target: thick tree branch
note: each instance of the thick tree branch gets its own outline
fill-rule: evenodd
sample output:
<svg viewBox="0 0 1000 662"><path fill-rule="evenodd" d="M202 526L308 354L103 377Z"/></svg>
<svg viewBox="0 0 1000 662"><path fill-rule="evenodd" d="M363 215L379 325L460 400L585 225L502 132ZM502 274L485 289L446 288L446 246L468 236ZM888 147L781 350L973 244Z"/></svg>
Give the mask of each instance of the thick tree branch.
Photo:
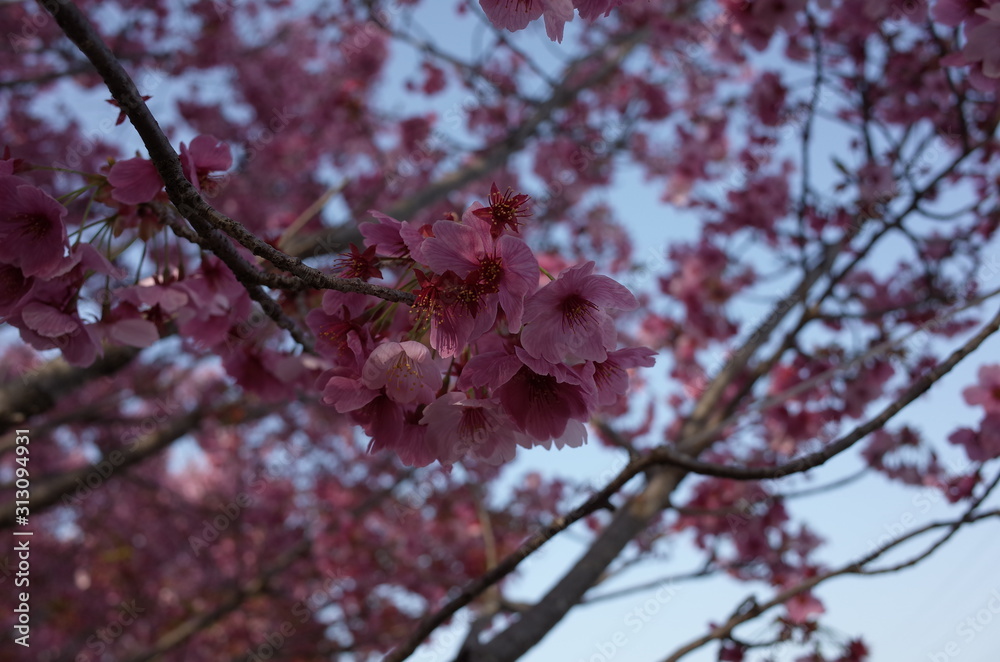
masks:
<svg viewBox="0 0 1000 662"><path fill-rule="evenodd" d="M0 434L25 423L31 417L45 412L55 406L60 398L92 380L111 375L126 366L139 354L140 350L132 347L111 347L106 350L103 356L89 366L81 368L71 366L62 358L54 359L35 372L26 376L19 382L10 383L0 388Z"/></svg>
<svg viewBox="0 0 1000 662"><path fill-rule="evenodd" d="M159 637L151 648L126 658L126 662L147 662L181 645L200 632L206 629L240 608L249 598L263 594L274 579L298 560L305 557L312 549L312 539L306 537L280 555L277 560L262 570L258 575L243 583L236 589L229 593L212 608L193 615ZM361 518L375 508L404 482L405 478L388 488L373 493L354 509L352 514L355 520Z"/></svg>
<svg viewBox="0 0 1000 662"><path fill-rule="evenodd" d="M205 416L219 411L207 412L202 409L196 409L184 415L172 419L169 424L156 431L139 437L126 449L113 451L94 464L78 468L59 475L36 479L32 486L30 504L31 514L35 516L81 488L80 483L94 476L99 488L107 480L134 465L154 455L197 427ZM0 529L13 526L15 513L14 502L8 502L0 506ZM88 491L94 487L84 483ZM4 486L4 490L9 491L10 486Z"/></svg>
<svg viewBox="0 0 1000 662"><path fill-rule="evenodd" d="M781 466L768 468L733 467L700 461L669 447L656 448L650 455L629 464L614 482L622 484L639 472L661 464L670 465L669 469L651 471L650 482L644 490L616 513L615 517L584 556L545 597L529 610L522 618L477 651L477 660L513 660L524 653L547 633L583 595L630 540L645 528L646 524L668 504L671 492L688 472L747 480L779 477L802 472L819 465L847 449L871 432L881 427L907 404L915 399L1000 328L1000 312L979 333L918 381L877 416L822 450ZM400 660L406 657L391 657L386 660ZM482 590L476 582L470 588ZM688 445L687 440L678 445L683 448ZM469 601L454 608L449 615Z"/></svg>

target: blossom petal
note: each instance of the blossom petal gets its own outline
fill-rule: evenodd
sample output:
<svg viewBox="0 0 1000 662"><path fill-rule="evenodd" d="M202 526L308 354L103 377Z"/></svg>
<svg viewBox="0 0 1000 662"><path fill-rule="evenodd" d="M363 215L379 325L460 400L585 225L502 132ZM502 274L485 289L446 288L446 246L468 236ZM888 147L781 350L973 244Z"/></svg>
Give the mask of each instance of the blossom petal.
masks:
<svg viewBox="0 0 1000 662"><path fill-rule="evenodd" d="M442 220L436 222L433 227L434 236L426 239L421 247L426 264L439 275L451 270L461 278L467 277L478 265L480 256L484 255L486 251L482 238L474 229L452 221Z"/></svg>
<svg viewBox="0 0 1000 662"><path fill-rule="evenodd" d="M116 162L112 167L108 176L108 181L112 186L111 197L115 200L124 204L135 205L152 201L164 185L155 167L151 161L141 158L134 158Z"/></svg>
<svg viewBox="0 0 1000 662"><path fill-rule="evenodd" d="M27 326L43 337L54 338L68 334L78 330L81 324L78 319L61 311L54 307L37 301L33 301L25 306L22 312L22 318Z"/></svg>

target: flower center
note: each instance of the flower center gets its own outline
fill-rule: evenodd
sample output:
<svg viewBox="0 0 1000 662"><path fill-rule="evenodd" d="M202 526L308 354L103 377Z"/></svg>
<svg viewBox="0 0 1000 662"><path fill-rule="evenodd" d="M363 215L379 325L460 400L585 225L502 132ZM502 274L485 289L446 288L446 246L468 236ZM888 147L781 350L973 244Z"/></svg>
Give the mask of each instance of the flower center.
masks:
<svg viewBox="0 0 1000 662"><path fill-rule="evenodd" d="M583 325L592 320L598 307L590 301L577 294L571 294L562 301L560 308L563 318L564 326L574 327Z"/></svg>
<svg viewBox="0 0 1000 662"><path fill-rule="evenodd" d="M556 404L559 399L556 393L556 387L557 381L554 376L546 375L540 375L529 370L525 369L525 379L527 386L529 400L534 404L543 407L547 407Z"/></svg>
<svg viewBox="0 0 1000 662"><path fill-rule="evenodd" d="M477 279L479 291L484 294L495 293L499 291L499 282L501 278L503 270L501 260L497 257L485 257L480 262L480 266L475 275Z"/></svg>
<svg viewBox="0 0 1000 662"><path fill-rule="evenodd" d="M469 407L463 409L462 417L459 422L457 432L462 440L476 444L484 442L491 427L482 407Z"/></svg>
<svg viewBox="0 0 1000 662"><path fill-rule="evenodd" d="M14 224L20 225L22 234L36 239L40 239L48 234L51 228L51 223L49 218L42 214L21 213L14 216L12 220Z"/></svg>

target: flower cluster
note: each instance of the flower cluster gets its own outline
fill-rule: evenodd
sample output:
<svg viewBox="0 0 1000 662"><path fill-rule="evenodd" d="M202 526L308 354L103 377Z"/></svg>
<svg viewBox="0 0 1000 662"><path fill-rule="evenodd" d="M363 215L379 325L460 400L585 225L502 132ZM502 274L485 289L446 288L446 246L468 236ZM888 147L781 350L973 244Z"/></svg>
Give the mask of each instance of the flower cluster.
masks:
<svg viewBox="0 0 1000 662"><path fill-rule="evenodd" d="M60 349L67 362L76 365L89 365L99 353L102 339L106 337L122 344L148 344L157 338L155 326L141 319L134 311L123 308L117 310L100 324L85 323L78 311L78 296L83 283L91 274L112 275L117 270L88 243L76 243L71 248L65 222L66 208L42 190L15 174L16 160L0 160L0 318L20 331L21 338L37 350Z"/></svg>
<svg viewBox="0 0 1000 662"><path fill-rule="evenodd" d="M500 192L494 183L487 207L476 202L459 220L445 219L421 227L373 212L376 222L361 225L367 248L362 254L356 247L345 260L352 272L366 278L382 272L374 264L380 260L401 267L401 278L415 288L415 302L409 314L383 302L374 305L363 296L330 291L324 294L322 309L312 311L306 320L318 339L317 350L332 366L320 379L325 402L354 418L372 438L371 450L392 449L408 465L451 464L468 455L494 465L512 459L518 446L579 446L587 440L584 424L598 408L615 404L628 388L628 369L653 365L654 351L644 348L619 348L613 313L636 309L637 301L627 289L607 276L594 274L594 261L572 266L541 285L538 259L519 234L519 220L528 216L526 196Z"/></svg>
<svg viewBox="0 0 1000 662"><path fill-rule="evenodd" d="M72 244L66 222L67 210L59 201L15 173L31 167L8 156L0 162L0 319L18 329L23 340L37 350L60 349L68 364L84 366L92 363L107 344L145 348L160 340L159 323L173 318L183 333L197 340L212 336L214 345L226 336L229 318L246 318L250 304L245 289L226 268L219 270L217 260L203 258L201 266L181 282L164 267L164 275L143 279L131 286L111 289L111 283L125 276L93 244L83 240L83 228L74 231ZM113 163L106 179L96 175L90 178L96 199L115 211L104 220L118 236L125 227L139 226L139 237L147 241L162 227L148 203L166 200L163 183L150 160L134 158ZM188 147L182 142L180 152L185 174L202 191L216 184L210 173L228 168L232 162L229 147L212 136L197 136ZM82 304L100 307L99 319L85 319L80 310ZM93 276L103 276L104 285L98 297L94 296ZM221 281L230 285L225 292L216 292Z"/></svg>
<svg viewBox="0 0 1000 662"><path fill-rule="evenodd" d="M963 394L966 403L973 406L981 406L985 412L977 430L967 427L958 428L949 438L950 443L963 447L969 459L974 462L983 462L1000 456L1000 364L980 366L978 374L979 383L964 389Z"/></svg>
<svg viewBox="0 0 1000 662"><path fill-rule="evenodd" d="M970 66L969 80L974 87L980 91L989 92L1000 89L1000 51L996 45L1000 35L1000 4L992 0L938 0L933 9L933 16L936 20L949 27L964 26L965 42L962 50L942 58L941 63L950 66Z"/></svg>
<svg viewBox="0 0 1000 662"><path fill-rule="evenodd" d="M542 17L544 20L547 36L554 41L562 42L565 23L572 21L574 17L574 11L578 10L582 19L591 20L601 15L608 16L612 9L625 4L629 0L514 0L480 0L481 6L492 23L498 27L513 31L524 29L529 23Z"/></svg>

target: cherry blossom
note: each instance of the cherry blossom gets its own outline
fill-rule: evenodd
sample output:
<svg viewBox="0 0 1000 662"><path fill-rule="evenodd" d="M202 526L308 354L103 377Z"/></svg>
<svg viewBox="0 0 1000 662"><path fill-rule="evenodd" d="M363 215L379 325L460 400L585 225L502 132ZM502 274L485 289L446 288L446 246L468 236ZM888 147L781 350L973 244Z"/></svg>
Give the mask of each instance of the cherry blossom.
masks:
<svg viewBox="0 0 1000 662"><path fill-rule="evenodd" d="M227 144L210 135L199 135L191 141L190 147L182 142L180 146L180 160L186 177L196 188L211 187L212 183L208 176L214 172L221 172L229 169L233 162L230 148Z"/></svg>
<svg viewBox="0 0 1000 662"><path fill-rule="evenodd" d="M19 267L25 277L45 276L57 269L68 247L65 221L66 209L46 193L17 176L0 176L0 259L0 263Z"/></svg>
<svg viewBox="0 0 1000 662"><path fill-rule="evenodd" d="M529 197L523 194L515 195L509 187L502 195L494 181L491 187L488 206L481 206L471 209L471 213L490 224L490 234L495 239L500 237L508 227L512 233L517 233L519 224L518 218L523 218L531 215L530 211L521 207L526 207Z"/></svg>
<svg viewBox="0 0 1000 662"><path fill-rule="evenodd" d="M162 190L164 185L153 163L146 159L137 157L116 162L111 168L108 175L108 181L112 186L111 195L115 201L130 205L135 205L152 202Z"/></svg>
<svg viewBox="0 0 1000 662"><path fill-rule="evenodd" d="M547 35L554 41L562 41L564 24L573 19L574 8L572 0L480 0L480 4L490 20L499 27L512 31L524 29L530 22L544 16Z"/></svg>
<svg viewBox="0 0 1000 662"><path fill-rule="evenodd" d="M633 295L625 288L608 277L593 274L595 263L591 261L563 271L556 280L542 288L525 302L524 326L521 336L521 343L530 355L555 363L561 362L568 354L581 359L601 362L607 359L607 351L615 349L617 334L613 321L607 310L634 310L638 305Z"/></svg>
<svg viewBox="0 0 1000 662"><path fill-rule="evenodd" d="M554 366L546 366L553 374L540 373L524 364L507 382L493 390L518 430L542 443L554 438L559 448L563 445L577 446L585 442L586 435L582 427L570 425L571 421L581 422L588 418L595 405L593 394L585 388L569 370L559 370Z"/></svg>
<svg viewBox="0 0 1000 662"><path fill-rule="evenodd" d="M401 343L393 342L385 343L375 348L364 365L362 374L364 383L368 388L377 389L385 388L386 395L395 402L402 404L415 402L429 404L434 398L434 394L440 387L440 370L435 366L428 347L413 341L405 341Z"/></svg>
<svg viewBox="0 0 1000 662"><path fill-rule="evenodd" d="M967 387L963 392L964 399L968 404L982 406L987 413L1000 413L1000 363L980 366L978 373L979 383L973 386Z"/></svg>
<svg viewBox="0 0 1000 662"><path fill-rule="evenodd" d="M440 275L450 271L466 281L471 295L481 297L469 305L474 314L491 314L479 303L488 295L495 293L500 306L506 314L511 332L520 329L525 296L534 290L537 283L538 263L532 252L523 241L511 236L494 236L492 228L483 223L468 225L447 221L437 221L433 227L433 236L424 241L421 249L426 263Z"/></svg>
<svg viewBox="0 0 1000 662"><path fill-rule="evenodd" d="M997 160L997 2L980 0L934 2L729 0L692 6L618 0L502 0L442 7L424 0L315 7L267 1L150 3L109 13L90 3L63 4L53 22L50 3L6 3L0 19L11 47L1 63L6 142L0 166L0 314L9 328L0 347L0 425L31 430L32 526L32 615L32 642L16 659L226 659L405 658L463 607L474 623L460 656L504 659L506 642L531 647L607 574L689 540L707 575L754 586L757 609L722 603L703 629L664 640L663 658L709 644L730 660L774 655L859 662L869 655L856 633L832 633L823 619L845 603L826 587L858 571L875 587L895 559L862 560L883 542L853 539L854 553L826 547L795 495L837 498L853 483L837 470L851 464L882 477L885 490L923 490L959 506L940 531L905 542L919 564L987 514L978 502L997 478L1000 376L989 357L996 312ZM572 526L582 552L555 565L551 593L532 604L514 605L505 575ZM915 394L957 388L977 411L930 435ZM133 601L147 610L110 642L121 603ZM12 451L0 456L0 476L8 485L25 465ZM875 511L851 513L858 531L881 528ZM774 637L745 641L753 620L770 622ZM579 475L569 455L597 461L601 475ZM171 201L196 194L213 210L177 209ZM158 173L180 170L196 190L171 180L169 195Z"/></svg>
<svg viewBox="0 0 1000 662"><path fill-rule="evenodd" d="M427 434L436 440L439 448L437 459L444 464L451 464L468 454L490 464L498 464L512 460L515 454L519 436L507 416L494 400L469 398L459 392L453 391L441 396L425 408L421 423L427 426Z"/></svg>

